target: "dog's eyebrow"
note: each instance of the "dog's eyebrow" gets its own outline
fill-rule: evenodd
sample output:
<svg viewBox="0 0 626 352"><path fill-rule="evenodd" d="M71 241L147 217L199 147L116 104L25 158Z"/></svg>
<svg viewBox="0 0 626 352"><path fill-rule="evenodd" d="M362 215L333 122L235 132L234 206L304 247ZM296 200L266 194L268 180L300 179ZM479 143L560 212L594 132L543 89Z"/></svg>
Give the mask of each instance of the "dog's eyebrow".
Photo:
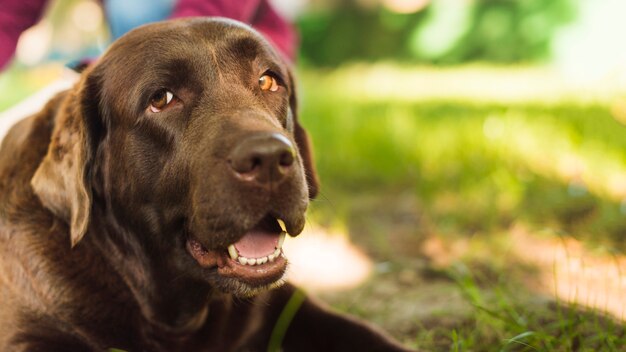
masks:
<svg viewBox="0 0 626 352"><path fill-rule="evenodd" d="M177 91L183 88L190 92L197 93L201 88L197 78L193 75L194 69L189 61L181 58L169 58L162 61L164 62L153 63L137 73L137 83L132 89L128 98L118 105L128 109L128 114L140 114L148 105L150 97L158 90L166 88Z"/></svg>
<svg viewBox="0 0 626 352"><path fill-rule="evenodd" d="M259 56L260 51L261 53L259 42L251 37L242 37L234 40L229 44L230 50L234 52L237 58L242 58L253 59Z"/></svg>

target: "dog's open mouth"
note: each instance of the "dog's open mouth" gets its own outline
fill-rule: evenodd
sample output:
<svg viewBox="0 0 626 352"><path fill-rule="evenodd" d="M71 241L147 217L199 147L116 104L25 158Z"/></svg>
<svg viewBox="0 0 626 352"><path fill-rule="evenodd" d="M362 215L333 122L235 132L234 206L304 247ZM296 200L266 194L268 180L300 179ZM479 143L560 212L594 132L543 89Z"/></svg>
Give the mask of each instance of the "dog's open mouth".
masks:
<svg viewBox="0 0 626 352"><path fill-rule="evenodd" d="M285 273L287 261L282 250L282 245L287 233L283 222L279 219L268 215L261 220L258 224L248 231L236 242L231 244L223 250L208 250L197 240L190 236L187 241L187 250L196 261L203 267L207 268L216 267L219 275L236 279L254 287L269 285L281 279Z"/></svg>

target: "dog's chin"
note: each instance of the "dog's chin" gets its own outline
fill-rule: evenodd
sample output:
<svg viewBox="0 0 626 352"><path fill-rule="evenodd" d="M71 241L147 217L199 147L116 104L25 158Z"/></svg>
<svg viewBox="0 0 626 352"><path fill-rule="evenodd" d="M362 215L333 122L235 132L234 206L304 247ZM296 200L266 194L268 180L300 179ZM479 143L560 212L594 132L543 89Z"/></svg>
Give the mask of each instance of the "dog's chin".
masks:
<svg viewBox="0 0 626 352"><path fill-rule="evenodd" d="M277 288L283 285L287 280L283 277L270 284L259 286L252 286L247 283L237 279L219 276L215 280L211 281L214 287L222 292L230 294L243 298L253 297L265 291Z"/></svg>
<svg viewBox="0 0 626 352"><path fill-rule="evenodd" d="M203 245L197 237L189 236L186 241L186 249L189 254L207 275L207 279L216 289L239 296L252 296L266 290L281 286L285 281L285 275L288 262L282 250L282 245L286 236L285 226L282 221L270 216L266 216L257 224L231 243L225 248L209 249Z"/></svg>

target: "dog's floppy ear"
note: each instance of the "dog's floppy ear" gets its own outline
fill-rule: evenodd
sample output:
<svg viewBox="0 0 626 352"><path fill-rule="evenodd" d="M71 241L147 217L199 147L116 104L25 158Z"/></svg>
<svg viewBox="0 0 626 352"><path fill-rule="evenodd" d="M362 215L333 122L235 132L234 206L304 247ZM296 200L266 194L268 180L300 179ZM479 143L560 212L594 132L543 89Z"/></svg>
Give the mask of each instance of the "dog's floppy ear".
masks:
<svg viewBox="0 0 626 352"><path fill-rule="evenodd" d="M76 245L86 233L90 217L92 202L92 194L89 179L89 171L93 158L93 130L88 119L93 118L93 105L89 103L94 97L90 96L88 74L84 74L79 83L69 92L67 97L62 101L54 119L54 127L48 151L31 180L31 184L35 193L39 198L44 206L57 216L65 220L70 226L71 243L72 247Z"/></svg>
<svg viewBox="0 0 626 352"><path fill-rule="evenodd" d="M291 89L291 93L289 99L289 105L294 123L294 137L300 153L305 171L305 176L307 181L310 199L314 199L317 195L319 190L319 182L314 162L312 147L307 133L300 123L298 117L298 111L297 102L295 81L293 77L293 73L289 71L289 76Z"/></svg>

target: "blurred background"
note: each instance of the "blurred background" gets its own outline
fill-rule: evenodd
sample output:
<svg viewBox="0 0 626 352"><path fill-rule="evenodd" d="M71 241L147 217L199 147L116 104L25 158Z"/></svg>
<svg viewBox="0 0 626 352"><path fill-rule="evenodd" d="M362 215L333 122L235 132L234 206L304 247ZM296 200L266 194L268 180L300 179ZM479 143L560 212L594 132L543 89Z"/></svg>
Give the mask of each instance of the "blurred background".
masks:
<svg viewBox="0 0 626 352"><path fill-rule="evenodd" d="M300 80L300 115L313 140L323 193L311 206L306 234L286 244L292 279L337 309L375 322L410 347L440 351L626 351L626 20L626 2L619 0L273 0L274 6L297 26L302 40L296 69ZM42 21L21 35L15 60L0 76L0 113L60 78L67 62L100 55L110 38L99 2L83 0L52 1Z"/></svg>

